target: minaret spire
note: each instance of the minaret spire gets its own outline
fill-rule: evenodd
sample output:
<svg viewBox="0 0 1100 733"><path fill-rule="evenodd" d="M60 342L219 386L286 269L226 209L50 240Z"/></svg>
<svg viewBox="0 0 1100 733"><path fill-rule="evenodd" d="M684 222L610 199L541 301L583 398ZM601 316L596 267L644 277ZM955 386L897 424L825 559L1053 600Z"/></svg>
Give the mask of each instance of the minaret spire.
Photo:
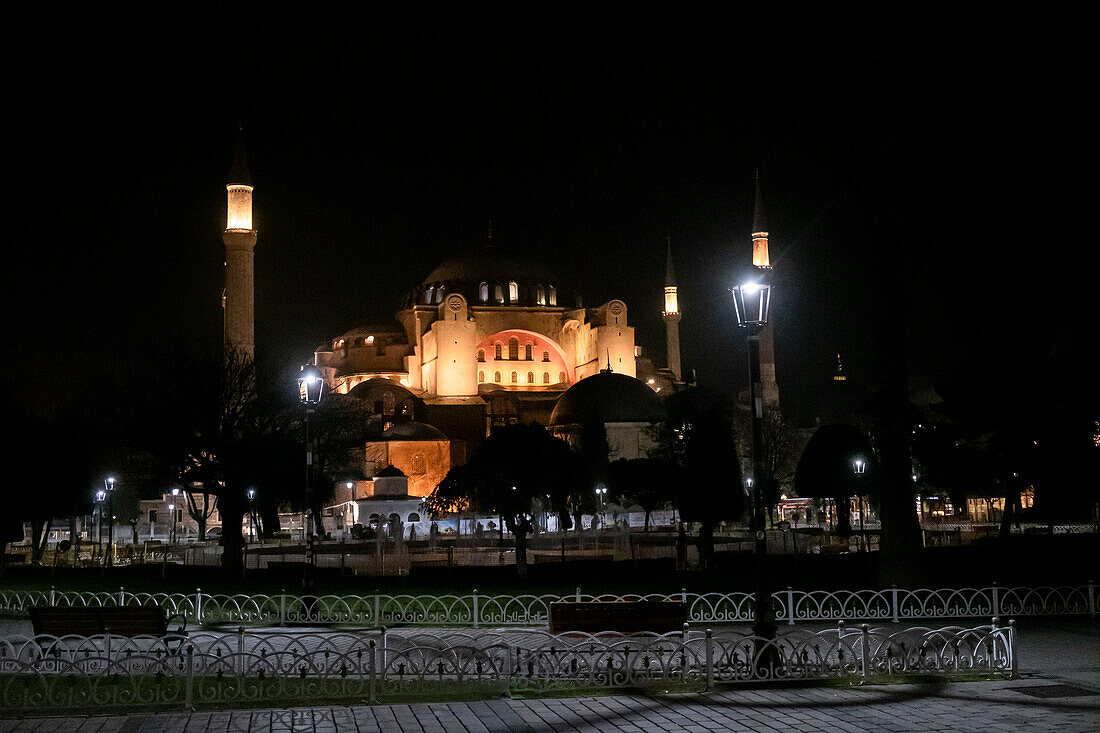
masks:
<svg viewBox="0 0 1100 733"><path fill-rule="evenodd" d="M681 380L682 371L681 366L678 326L681 316L678 306L678 289L671 254L671 241L669 236L667 241L666 280L664 290L664 300L665 304L662 317L666 324L666 345L667 365L677 381Z"/></svg>
<svg viewBox="0 0 1100 733"><path fill-rule="evenodd" d="M245 154L243 128L239 134L227 185L227 213L226 228L222 236L225 249L225 288L223 297L224 319L224 342L226 351L239 351L251 359L254 355L254 287L253 254L258 234L253 225L252 197L253 188Z"/></svg>
<svg viewBox="0 0 1100 733"><path fill-rule="evenodd" d="M768 230L765 221L760 182L759 168L756 172L754 209L752 233L753 249L753 265L762 268L771 268L768 238Z"/></svg>

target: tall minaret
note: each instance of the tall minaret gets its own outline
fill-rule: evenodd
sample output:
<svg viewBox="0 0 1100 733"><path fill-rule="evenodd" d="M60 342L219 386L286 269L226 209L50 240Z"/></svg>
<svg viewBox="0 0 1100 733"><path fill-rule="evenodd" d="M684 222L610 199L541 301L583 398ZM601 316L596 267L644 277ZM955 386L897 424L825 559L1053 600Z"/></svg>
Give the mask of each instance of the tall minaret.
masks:
<svg viewBox="0 0 1100 733"><path fill-rule="evenodd" d="M678 306L677 285L672 260L670 238L669 237L667 248L666 280L664 288L664 297L665 305L662 315L666 325L666 343L667 365L677 381L681 380L682 373L681 369L680 346L678 326L681 316Z"/></svg>
<svg viewBox="0 0 1100 733"><path fill-rule="evenodd" d="M763 398L764 404L777 409L779 403L779 395L776 377L774 346L774 315L760 333L760 362ZM752 232L753 254L753 265L760 270L765 278L770 278L771 267L767 226L765 222L759 175L757 170L756 177L754 211Z"/></svg>
<svg viewBox="0 0 1100 733"><path fill-rule="evenodd" d="M252 196L253 189L246 159L242 132L239 136L228 183L227 222L223 237L225 249L225 288L223 297L224 319L224 341L226 350L238 350L250 358L254 358L255 339L254 332L254 280L253 253L259 232L253 227Z"/></svg>

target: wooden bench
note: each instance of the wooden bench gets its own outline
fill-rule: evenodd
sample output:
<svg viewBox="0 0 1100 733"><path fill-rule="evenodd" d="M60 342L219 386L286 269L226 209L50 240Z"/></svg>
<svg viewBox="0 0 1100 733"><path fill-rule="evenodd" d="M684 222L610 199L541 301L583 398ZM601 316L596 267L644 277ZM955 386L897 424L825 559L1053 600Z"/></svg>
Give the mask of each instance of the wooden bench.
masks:
<svg viewBox="0 0 1100 733"><path fill-rule="evenodd" d="M35 636L46 635L58 637L73 635L86 637L107 634L129 637L146 635L151 636L185 635L186 617L178 613L168 617L163 609L153 606L131 606L113 607L56 606L52 607L31 607L30 614ZM177 618L181 620L181 626L175 631L169 633L168 622Z"/></svg>
<svg viewBox="0 0 1100 733"><path fill-rule="evenodd" d="M646 632L665 633L683 630L683 626L687 619L687 605L680 601L634 601L588 602L559 601L550 603L550 633L582 632L591 633L607 632L634 633Z"/></svg>

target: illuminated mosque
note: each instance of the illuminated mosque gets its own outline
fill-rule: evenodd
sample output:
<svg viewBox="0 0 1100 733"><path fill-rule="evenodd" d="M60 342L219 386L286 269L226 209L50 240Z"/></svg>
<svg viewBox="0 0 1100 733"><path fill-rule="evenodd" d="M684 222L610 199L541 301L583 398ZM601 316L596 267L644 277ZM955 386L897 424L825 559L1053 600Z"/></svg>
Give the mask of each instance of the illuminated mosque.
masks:
<svg viewBox="0 0 1100 733"><path fill-rule="evenodd" d="M373 477L395 470L406 478L409 498L427 496L454 465L461 465L494 426L536 422L572 442L583 426L597 420L605 425L612 459L643 457L652 444L647 428L664 417L661 398L684 387L678 329L681 314L669 243L662 317L666 326L666 365L658 369L637 344L626 301L614 298L596 307L584 307L580 298L568 303L557 275L545 266L494 240L491 231L484 242L442 262L407 293L392 323L376 322L349 330L314 349L313 363L321 370L330 391L365 400L372 414L363 456L363 479L340 485L331 515L358 520L359 504L375 495ZM229 181L227 227L223 236L226 252L225 329L227 344L254 353L252 256L258 236L252 221L252 187L240 141ZM754 225L754 265L767 258L767 232ZM773 363L765 373L775 399Z"/></svg>

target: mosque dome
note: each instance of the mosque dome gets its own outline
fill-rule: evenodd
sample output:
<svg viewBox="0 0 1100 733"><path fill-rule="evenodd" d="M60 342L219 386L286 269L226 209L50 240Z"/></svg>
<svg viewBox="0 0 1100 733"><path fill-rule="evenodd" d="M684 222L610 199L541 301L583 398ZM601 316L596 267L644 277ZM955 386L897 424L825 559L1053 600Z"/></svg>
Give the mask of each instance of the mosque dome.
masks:
<svg viewBox="0 0 1100 733"><path fill-rule="evenodd" d="M588 422L615 423L653 423L661 421L665 416L665 409L654 392L642 382L630 376L607 371L602 372L581 380L564 392L557 402L550 419L550 426L559 426L581 424Z"/></svg>
<svg viewBox="0 0 1100 733"><path fill-rule="evenodd" d="M485 244L450 257L436 267L412 294L410 305L440 303L446 293L460 292L471 305L557 306L559 281L555 273L539 261L513 248L502 247L491 240Z"/></svg>

